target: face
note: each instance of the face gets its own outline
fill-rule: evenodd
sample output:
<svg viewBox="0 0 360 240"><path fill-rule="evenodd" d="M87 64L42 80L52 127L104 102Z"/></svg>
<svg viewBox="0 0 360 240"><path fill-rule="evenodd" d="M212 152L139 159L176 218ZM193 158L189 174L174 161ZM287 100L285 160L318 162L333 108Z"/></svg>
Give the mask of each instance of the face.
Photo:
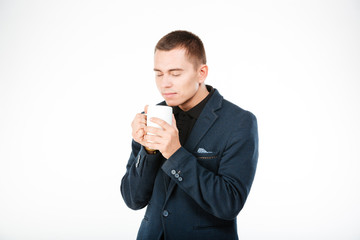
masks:
<svg viewBox="0 0 360 240"><path fill-rule="evenodd" d="M204 76L204 68L208 69L206 65L199 66L196 70L194 64L187 58L185 49L177 48L169 51L156 50L154 58L154 72L155 70L157 88L169 106L178 106L184 110L189 109L196 105L199 97L199 86L204 82L207 72Z"/></svg>

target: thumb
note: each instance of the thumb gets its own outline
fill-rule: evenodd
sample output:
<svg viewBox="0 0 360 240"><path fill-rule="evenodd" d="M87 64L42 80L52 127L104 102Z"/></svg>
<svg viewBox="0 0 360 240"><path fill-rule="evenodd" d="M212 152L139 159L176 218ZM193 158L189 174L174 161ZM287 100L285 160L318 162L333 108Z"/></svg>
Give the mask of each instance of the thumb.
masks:
<svg viewBox="0 0 360 240"><path fill-rule="evenodd" d="M150 105L145 105L144 110L145 114L147 114L148 106Z"/></svg>

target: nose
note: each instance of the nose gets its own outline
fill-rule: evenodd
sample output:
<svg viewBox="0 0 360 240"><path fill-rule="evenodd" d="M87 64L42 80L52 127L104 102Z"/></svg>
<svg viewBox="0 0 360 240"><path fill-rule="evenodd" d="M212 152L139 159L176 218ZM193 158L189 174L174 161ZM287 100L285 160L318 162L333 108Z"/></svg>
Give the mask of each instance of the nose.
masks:
<svg viewBox="0 0 360 240"><path fill-rule="evenodd" d="M172 85L172 81L171 76L170 76L167 74L166 74L162 77L161 82L161 87L164 88L170 88Z"/></svg>

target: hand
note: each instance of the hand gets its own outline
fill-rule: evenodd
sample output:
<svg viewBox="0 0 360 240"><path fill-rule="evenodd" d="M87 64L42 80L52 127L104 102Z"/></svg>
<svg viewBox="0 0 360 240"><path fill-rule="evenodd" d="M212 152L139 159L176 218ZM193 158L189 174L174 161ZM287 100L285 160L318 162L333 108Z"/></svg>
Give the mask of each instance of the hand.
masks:
<svg viewBox="0 0 360 240"><path fill-rule="evenodd" d="M145 134L145 130L144 129L146 126L146 116L145 114L137 113L131 125L132 129L132 136L135 141L143 145L145 144L144 138ZM147 104L144 108L144 112L147 113L148 106Z"/></svg>
<svg viewBox="0 0 360 240"><path fill-rule="evenodd" d="M181 146L179 139L179 134L178 130L176 126L176 121L173 114L172 126L165 121L158 118L152 118L149 120L159 125L161 129L154 127L149 126L145 127L145 132L153 134L154 135L145 135L144 139L145 143L144 147L145 146L151 149L155 149L159 150L166 159L172 156Z"/></svg>

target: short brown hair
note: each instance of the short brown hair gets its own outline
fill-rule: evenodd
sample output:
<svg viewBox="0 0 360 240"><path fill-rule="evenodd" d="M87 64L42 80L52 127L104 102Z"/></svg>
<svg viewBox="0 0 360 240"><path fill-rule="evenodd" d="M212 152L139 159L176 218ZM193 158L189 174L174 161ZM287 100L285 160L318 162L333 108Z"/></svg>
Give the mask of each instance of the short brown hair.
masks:
<svg viewBox="0 0 360 240"><path fill-rule="evenodd" d="M155 47L155 51L157 50L168 51L172 50L176 48L184 48L189 59L193 62L195 68L201 64L206 64L206 56L204 46L200 38L196 35L190 32L181 30L177 30L169 33L160 39Z"/></svg>

